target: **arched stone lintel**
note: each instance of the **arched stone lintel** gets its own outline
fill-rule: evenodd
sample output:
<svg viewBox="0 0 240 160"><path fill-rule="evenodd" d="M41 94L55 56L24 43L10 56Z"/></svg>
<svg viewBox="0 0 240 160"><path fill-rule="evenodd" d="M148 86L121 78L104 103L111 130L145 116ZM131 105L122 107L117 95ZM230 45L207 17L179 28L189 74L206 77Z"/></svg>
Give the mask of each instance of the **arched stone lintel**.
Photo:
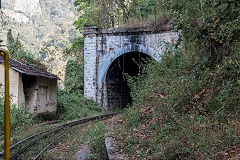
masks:
<svg viewBox="0 0 240 160"><path fill-rule="evenodd" d="M153 48L145 46L139 44L135 44L133 43L129 45L124 47L118 48L108 54L108 56L105 60L101 67L98 77L98 84L102 84L100 83L104 82L105 77L108 70L113 61L119 57L120 56L126 53L133 52L140 52L148 55L152 58L157 61L160 61L161 57L160 56Z"/></svg>

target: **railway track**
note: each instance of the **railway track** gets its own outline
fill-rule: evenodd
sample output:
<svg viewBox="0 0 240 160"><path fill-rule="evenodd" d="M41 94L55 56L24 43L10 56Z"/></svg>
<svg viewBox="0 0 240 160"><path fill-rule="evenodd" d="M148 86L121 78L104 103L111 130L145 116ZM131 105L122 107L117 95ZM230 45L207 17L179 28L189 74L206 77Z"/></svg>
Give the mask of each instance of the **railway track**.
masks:
<svg viewBox="0 0 240 160"><path fill-rule="evenodd" d="M116 113L111 113L97 116L81 119L77 120L50 128L37 133L27 137L19 141L10 147L11 152L11 156L10 158L11 160L16 159L25 152L30 150L32 146L33 146L39 143L44 140L49 141L47 145L39 152L31 158L35 160L38 159L42 153L46 151L49 147L61 139L67 134L66 131L73 126L75 126L81 124L85 124L91 121L98 120L106 119L111 117L117 114L119 114L119 112L114 112ZM4 152L3 150L1 153L0 151L0 157L2 157ZM46 140L46 139L50 139L51 140Z"/></svg>

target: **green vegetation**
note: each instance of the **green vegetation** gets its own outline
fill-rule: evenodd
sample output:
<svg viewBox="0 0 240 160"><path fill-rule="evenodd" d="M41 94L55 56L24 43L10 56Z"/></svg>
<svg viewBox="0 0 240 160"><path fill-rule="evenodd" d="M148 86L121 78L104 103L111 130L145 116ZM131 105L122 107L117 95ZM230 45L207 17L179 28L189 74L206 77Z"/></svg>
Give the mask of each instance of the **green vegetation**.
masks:
<svg viewBox="0 0 240 160"><path fill-rule="evenodd" d="M34 116L26 112L23 105L19 106L21 107L17 107L14 105L12 106L11 107L11 133L16 133L30 125L34 123L35 122L34 117ZM0 128L3 128L0 131L0 135L3 135L4 129L3 131L4 125L4 99L2 93L0 93L0 124ZM4 137L0 137L1 140ZM1 91L1 86L0 89Z"/></svg>
<svg viewBox="0 0 240 160"><path fill-rule="evenodd" d="M200 53L203 55L208 55L212 63L216 64L215 62L221 63L225 56L230 56L234 54L239 53L239 39L240 21L239 17L240 9L240 4L236 1L225 1L223 2L219 0L199 1L195 0L187 3L187 5L185 4L185 0L171 2L172 14L175 19L174 24L178 30L182 30L183 36L186 41L188 41L184 43L192 42L196 42L190 45L197 45L200 49Z"/></svg>
<svg viewBox="0 0 240 160"><path fill-rule="evenodd" d="M78 118L87 117L91 115L97 114L104 110L100 107L97 104L91 100L86 99L83 95L83 72L83 64L81 58L81 56L77 55L79 57L75 58L77 60L68 60L66 67L65 74L64 85L64 89L59 89L58 94L58 115L60 119L69 120L75 119Z"/></svg>
<svg viewBox="0 0 240 160"><path fill-rule="evenodd" d="M117 27L121 26L134 27L156 27L163 23L169 22L170 18L168 15L168 8L164 7L165 1L161 0L137 0L139 1L132 0L128 1L124 0L110 0L112 1L104 0L75 0L75 4L78 8L79 13L81 14L79 18L75 23L76 27L81 30L82 30L85 25L95 25L101 28Z"/></svg>
<svg viewBox="0 0 240 160"><path fill-rule="evenodd" d="M41 155L40 159L73 159L74 155L79 151L80 147L84 142L86 140L85 129L89 126L81 125L77 125L79 126L75 126L68 129L68 133L61 139L53 145L52 146L52 147ZM28 158L30 155L28 157L26 156L24 157ZM46 144L47 143L43 144L46 145ZM44 147L43 145L42 147ZM56 135L55 136L56 138Z"/></svg>
<svg viewBox="0 0 240 160"><path fill-rule="evenodd" d="M94 126L90 129L86 131L86 133L88 136L88 144L90 148L91 152L89 155L88 159L95 160L102 159L106 159L107 155L107 153L105 145L105 131L104 133L105 126L100 122Z"/></svg>
<svg viewBox="0 0 240 160"><path fill-rule="evenodd" d="M118 131L122 148L128 153L134 157L138 157L150 159L225 159L232 158L239 154L238 149L240 146L240 117L239 119L240 89L239 81L240 73L240 33L240 21L239 17L240 11L240 4L236 1L197 1L173 0L168 3L171 13L174 18L174 24L177 29L182 31L182 40L177 44L182 44L182 46L166 44L166 52L162 55L162 59L160 63L153 62L149 65L146 65L139 76L129 78L129 84L132 89L131 95L133 99L132 107L126 110L124 117L125 121L121 127L117 126Z"/></svg>
<svg viewBox="0 0 240 160"><path fill-rule="evenodd" d="M39 59L38 59L32 54L25 51L24 47L21 43L20 40L16 39L12 36L11 30L9 30L8 32L7 39L8 37L8 42L7 46L9 51L10 57L11 58L22 62L29 65L37 67L46 71L47 70L46 66L41 63Z"/></svg>
<svg viewBox="0 0 240 160"><path fill-rule="evenodd" d="M67 120L71 120L79 118L87 117L89 116L98 114L102 112L103 111L101 107L99 107L96 103L91 100L86 99L81 93L77 92L69 92L64 89L64 90L59 89L58 94L58 108L57 112L59 120L60 119Z"/></svg>
<svg viewBox="0 0 240 160"><path fill-rule="evenodd" d="M69 93L73 93L78 92L82 94L83 96L83 83L84 77L83 64L78 62L79 61L73 60L69 60L67 63L65 73L64 85Z"/></svg>
<svg viewBox="0 0 240 160"><path fill-rule="evenodd" d="M73 41L71 48L66 51L67 55L72 57L71 58L67 63L65 71L64 88L65 89L59 89L58 94L58 108L57 115L58 113L58 118L65 120L69 120L86 117L98 114L104 111L103 107L98 106L98 104L91 100L86 99L83 95L83 83L84 79L83 60L83 53L82 55L83 43L82 38L78 38Z"/></svg>
<svg viewBox="0 0 240 160"><path fill-rule="evenodd" d="M94 101L86 99L83 95L83 64L76 60L69 60L66 66L66 69L64 83L64 89L59 89L58 94L58 109L57 113L59 118L65 120L71 120L73 119L87 117L93 115L98 114L103 111L102 107L99 107Z"/></svg>

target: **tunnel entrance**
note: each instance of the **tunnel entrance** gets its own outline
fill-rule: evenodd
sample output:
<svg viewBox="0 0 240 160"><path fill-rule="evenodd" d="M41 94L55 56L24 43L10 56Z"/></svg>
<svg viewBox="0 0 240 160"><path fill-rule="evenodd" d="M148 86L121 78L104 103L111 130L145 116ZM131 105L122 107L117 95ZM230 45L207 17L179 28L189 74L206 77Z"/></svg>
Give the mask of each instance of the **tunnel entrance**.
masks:
<svg viewBox="0 0 240 160"><path fill-rule="evenodd" d="M127 104L130 104L132 100L130 94L130 89L127 83L126 73L127 75L133 76L137 75L139 73L140 69L138 64L139 64L144 61L144 59L148 58L152 58L151 57L143 53L137 52L129 52L131 53L126 53L120 56L116 59L113 61L108 70L106 77L106 85L107 91L108 103L110 108L125 108Z"/></svg>

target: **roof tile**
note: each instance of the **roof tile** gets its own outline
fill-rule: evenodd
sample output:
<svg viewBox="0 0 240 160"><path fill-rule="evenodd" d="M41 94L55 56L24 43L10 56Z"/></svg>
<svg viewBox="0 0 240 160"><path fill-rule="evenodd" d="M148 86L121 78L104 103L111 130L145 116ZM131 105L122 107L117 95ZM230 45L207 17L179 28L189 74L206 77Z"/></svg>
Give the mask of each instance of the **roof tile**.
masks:
<svg viewBox="0 0 240 160"><path fill-rule="evenodd" d="M29 75L44 77L53 79L57 79L60 80L60 78L59 78L55 75L48 72L42 70L36 67L35 67L28 65L16 60L10 59L10 62L9 63L11 68L17 71L18 72ZM0 58L0 63L4 63L4 59L1 55Z"/></svg>

